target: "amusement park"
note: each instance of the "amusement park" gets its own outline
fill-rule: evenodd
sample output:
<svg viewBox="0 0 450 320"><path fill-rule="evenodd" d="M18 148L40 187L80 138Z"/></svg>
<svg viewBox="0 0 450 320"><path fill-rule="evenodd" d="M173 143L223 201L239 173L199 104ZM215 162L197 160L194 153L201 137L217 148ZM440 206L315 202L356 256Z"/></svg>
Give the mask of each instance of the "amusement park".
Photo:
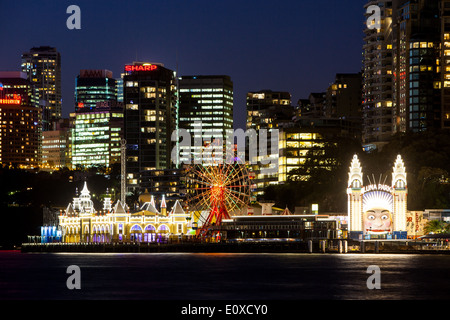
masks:
<svg viewBox="0 0 450 320"><path fill-rule="evenodd" d="M377 183L363 176L363 166L356 154L349 166L347 192L348 213L320 213L316 204L308 208L277 208L272 201L256 201L252 192L254 185L248 166L236 157L228 157L228 162L220 158L204 164L185 165L184 178L185 197L167 200L164 194L159 198L147 190L140 194L135 204L127 204L125 196L114 202L108 189L100 211L94 207L87 180L79 193L76 188L74 200L58 213L57 222L53 225L42 226L40 236L28 236L28 241L21 246L24 251L43 250L67 250L81 245L87 250L95 250L100 245L115 245L117 250L124 245L136 245L140 248L157 246L159 251L163 245L183 244L182 250L190 251L189 245L204 244L251 245L258 248L276 245L286 246L300 250L312 250L346 252L357 249L361 252L372 246L372 250L379 250L380 241L384 247L402 247L408 250L417 250L418 231L423 230L426 220L416 212L407 211L407 189L406 170L402 157L398 156L392 169L392 184L388 185L381 180ZM426 243L420 242L420 248L429 247ZM125 179L121 179L124 189Z"/></svg>

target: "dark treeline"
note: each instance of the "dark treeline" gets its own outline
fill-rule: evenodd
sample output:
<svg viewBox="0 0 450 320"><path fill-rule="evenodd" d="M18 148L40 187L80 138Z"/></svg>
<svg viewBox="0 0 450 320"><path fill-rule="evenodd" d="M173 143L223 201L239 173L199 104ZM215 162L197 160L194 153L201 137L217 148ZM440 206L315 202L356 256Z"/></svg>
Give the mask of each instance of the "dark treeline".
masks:
<svg viewBox="0 0 450 320"><path fill-rule="evenodd" d="M43 223L43 207L65 208L75 195L76 187L80 192L86 179L95 207L100 209L107 187L113 195L112 189L116 189L116 197L119 197L120 164L107 171L103 168L93 168L86 170L73 170L63 169L52 173L43 171L30 171L22 170L12 167L0 167L0 215L4 231L0 235L0 249L10 249L26 241L28 235L40 235L40 227Z"/></svg>
<svg viewBox="0 0 450 320"><path fill-rule="evenodd" d="M117 193L120 189L119 185L120 181L120 166L113 166L113 169L107 171L103 168L92 168L85 170L74 170L64 169L50 173L45 171L29 171L6 167L0 168L0 205L17 206L38 206L65 207L72 200L75 195L76 187L80 192L86 179L95 206L101 205L103 197L108 187L110 191L114 188Z"/></svg>

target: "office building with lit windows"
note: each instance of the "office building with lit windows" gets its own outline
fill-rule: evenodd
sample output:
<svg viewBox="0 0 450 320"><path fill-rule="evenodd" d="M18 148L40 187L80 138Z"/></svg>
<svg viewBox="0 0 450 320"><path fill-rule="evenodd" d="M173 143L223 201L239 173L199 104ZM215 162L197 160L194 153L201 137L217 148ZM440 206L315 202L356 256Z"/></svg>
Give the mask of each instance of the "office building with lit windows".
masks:
<svg viewBox="0 0 450 320"><path fill-rule="evenodd" d="M123 135L123 129L124 109L123 104L109 101L98 102L95 108L78 108L76 112L70 115L72 124L71 146L72 148L72 168L83 168L95 166L108 167L115 163L120 163L121 152L120 148Z"/></svg>
<svg viewBox="0 0 450 320"><path fill-rule="evenodd" d="M393 26L394 40L393 44L394 90L395 113L394 124L396 132L418 132L441 127L441 68L440 64L441 56L441 30L439 1L400 1L396 9L397 13L397 22Z"/></svg>
<svg viewBox="0 0 450 320"><path fill-rule="evenodd" d="M61 56L57 49L49 46L42 46L40 47L34 47L28 52L22 53L21 64L21 70L27 74L28 80L35 85L39 92L39 99L41 100L42 116L42 129L45 131L50 130L52 122L61 118L62 101L61 80Z"/></svg>
<svg viewBox="0 0 450 320"><path fill-rule="evenodd" d="M3 165L12 165L20 168L29 169L38 167L40 158L40 137L41 133L40 120L41 114L39 106L39 95L37 90L33 84L28 81L25 73L21 72L0 72L0 163Z"/></svg>
<svg viewBox="0 0 450 320"><path fill-rule="evenodd" d="M252 164L250 170L252 179L252 191L254 196L262 195L265 188L272 184L278 184L278 161L279 153L271 154L272 149L271 142L272 129L278 129L283 126L292 123L296 110L291 104L291 94L287 92L267 90L247 93L247 130L255 130L258 137L261 130L267 130L267 149L270 154L270 164L262 164L262 158L260 155L255 159L249 159L250 155L246 158L250 160Z"/></svg>
<svg viewBox="0 0 450 320"><path fill-rule="evenodd" d="M320 154L328 144L337 144L340 138L346 138L359 140L360 128L352 121L341 119L334 119L320 118L318 119L300 119L293 123L280 129L279 148L279 169L278 182L283 183L292 180L306 181L310 179L309 172L312 169L316 169L321 167L325 169L332 169L328 167L333 161L329 161L329 163L321 163L307 164L310 157L309 151L314 150L316 154Z"/></svg>
<svg viewBox="0 0 450 320"><path fill-rule="evenodd" d="M336 75L335 80L329 87L326 94L326 101L324 111L324 116L327 118L334 118L353 119L359 122L362 117L362 73L348 74L343 74L341 73Z"/></svg>
<svg viewBox="0 0 450 320"><path fill-rule="evenodd" d="M450 0L387 0L383 1L368 1L364 8L374 5L381 7L381 30L366 28L364 42L363 101L364 133L364 142L368 144L382 145L388 142L393 134L399 133L427 131L431 129L450 128Z"/></svg>
<svg viewBox="0 0 450 320"><path fill-rule="evenodd" d="M178 169L164 169L145 171L141 173L141 190L153 195L157 198L165 198L168 204L173 203L179 200L183 201L186 197L186 168L182 168Z"/></svg>
<svg viewBox="0 0 450 320"><path fill-rule="evenodd" d="M441 42L441 55L439 70L441 75L440 83L438 85L442 87L441 100L441 126L446 129L450 128L450 0L442 0L440 7L440 15L441 19L440 24L441 28L440 32Z"/></svg>
<svg viewBox="0 0 450 320"><path fill-rule="evenodd" d="M168 169L172 168L171 153L175 143L171 141L172 132L176 129L177 96L176 81L176 73L160 64L140 62L136 62L125 66L124 87L125 122L124 135L127 145L126 155L127 187L129 191L140 189L141 172L152 170Z"/></svg>
<svg viewBox="0 0 450 320"><path fill-rule="evenodd" d="M116 79L113 78L113 73L108 70L81 70L76 79L75 92L75 102L76 108L95 108L98 102L109 101L117 102L117 94Z"/></svg>
<svg viewBox="0 0 450 320"><path fill-rule="evenodd" d="M200 156L202 148L214 141L220 145L224 145L227 135L227 130L233 130L233 83L230 77L225 75L198 75L196 76L184 76L179 78L179 128L188 130L192 138L191 145L192 147L191 152L192 158ZM194 135L199 138L202 137L202 143L196 143Z"/></svg>
<svg viewBox="0 0 450 320"><path fill-rule="evenodd" d="M294 110L291 104L291 94L288 92L283 92L267 90L262 90L257 92L251 92L247 93L247 100L246 104L247 112L247 129L253 129L258 130L262 128L276 128L277 125L274 116L276 112L289 113Z"/></svg>
<svg viewBox="0 0 450 320"><path fill-rule="evenodd" d="M117 96L117 101L119 102L123 102L124 100L124 87L123 78L125 75L126 74L122 73L120 78L116 78Z"/></svg>

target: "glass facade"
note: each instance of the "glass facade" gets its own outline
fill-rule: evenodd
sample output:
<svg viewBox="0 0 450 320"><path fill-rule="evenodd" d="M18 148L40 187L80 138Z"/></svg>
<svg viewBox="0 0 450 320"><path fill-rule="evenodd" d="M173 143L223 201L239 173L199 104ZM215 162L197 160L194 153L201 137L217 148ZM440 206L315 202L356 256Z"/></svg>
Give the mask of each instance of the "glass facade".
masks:
<svg viewBox="0 0 450 320"><path fill-rule="evenodd" d="M35 85L39 92L39 99L44 100L42 114L42 129L45 131L50 130L52 122L61 118L62 99L61 82L61 58L60 54L55 48L43 46L33 48L28 52L22 54L22 61L21 65L22 71L26 73L29 81Z"/></svg>
<svg viewBox="0 0 450 320"><path fill-rule="evenodd" d="M414 132L426 131L427 129L439 127L440 111L440 76L437 72L436 62L439 50L439 45L432 42L411 42L409 53L410 58L409 69L409 129Z"/></svg>
<svg viewBox="0 0 450 320"><path fill-rule="evenodd" d="M292 178L294 174L293 171L303 166L308 158L308 153L313 149L320 151L320 149L324 147L325 143L323 135L317 132L308 132L304 130L286 129L280 133L280 148L279 171L279 182L285 182ZM295 177L300 180L308 180L310 176Z"/></svg>
<svg viewBox="0 0 450 320"><path fill-rule="evenodd" d="M56 130L48 131L43 132L42 147L42 161L41 159L42 166L47 167L53 169L59 169L70 166L69 152L70 142L70 131L67 129L60 130Z"/></svg>
<svg viewBox="0 0 450 320"><path fill-rule="evenodd" d="M159 64L141 63L136 63L125 67L126 73L124 77L125 133L125 139L127 143L127 157L126 161L127 171L127 182L128 190L137 190L140 186L141 172L158 169L168 169L172 167L171 152L174 145L171 141L172 132L176 129L177 97L175 72L166 68Z"/></svg>
<svg viewBox="0 0 450 320"><path fill-rule="evenodd" d="M107 70L81 70L80 75L76 77L75 97L76 110L83 108L95 108L98 102L109 101L117 101L117 86L116 79L112 78L112 72Z"/></svg>
<svg viewBox="0 0 450 320"><path fill-rule="evenodd" d="M247 114L247 130L255 130L258 137L261 135L260 129L268 130L267 135L268 140L267 143L268 156L270 154L270 164L262 164L265 156L258 156L256 161L252 161L252 177L254 177L252 191L254 196L262 195L266 187L272 184L278 184L279 177L278 173L279 169L278 164L279 160L278 158L279 154L272 154L271 136L276 133L271 129L276 129L286 124L291 124L295 110L291 103L292 95L288 92L283 92L267 90L255 92L248 92L246 104Z"/></svg>
<svg viewBox="0 0 450 320"><path fill-rule="evenodd" d="M72 167L82 167L99 166L110 167L111 164L120 162L120 143L123 133L123 105L119 103L104 103L93 109L82 109L71 115L73 124L72 135Z"/></svg>
<svg viewBox="0 0 450 320"><path fill-rule="evenodd" d="M222 144L226 136L226 130L233 130L233 83L229 76L184 76L179 79L179 128L185 129L189 131L192 137L191 146L192 157L201 156L201 147L197 148L194 147L194 135L202 136L203 141L202 146L209 144L215 139L222 139Z"/></svg>

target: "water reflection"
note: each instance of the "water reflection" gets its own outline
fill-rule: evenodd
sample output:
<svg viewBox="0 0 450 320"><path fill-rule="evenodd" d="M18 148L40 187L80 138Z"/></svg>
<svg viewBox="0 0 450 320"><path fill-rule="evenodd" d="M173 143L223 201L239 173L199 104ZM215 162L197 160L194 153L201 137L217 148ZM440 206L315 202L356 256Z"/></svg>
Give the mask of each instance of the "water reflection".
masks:
<svg viewBox="0 0 450 320"><path fill-rule="evenodd" d="M26 254L10 253L0 253L0 280L1 286L0 299L108 299L195 300L226 299L275 300L342 299L358 300L365 299L388 300L421 299L450 299L448 291L449 282L447 272L450 266L450 256L442 255L369 255L350 254L344 255L328 254L181 254ZM65 285L68 276L65 271L69 265L78 265L81 269L82 290L76 292L68 291ZM366 272L370 265L378 265L381 270L382 290L368 290L366 283L369 276Z"/></svg>

